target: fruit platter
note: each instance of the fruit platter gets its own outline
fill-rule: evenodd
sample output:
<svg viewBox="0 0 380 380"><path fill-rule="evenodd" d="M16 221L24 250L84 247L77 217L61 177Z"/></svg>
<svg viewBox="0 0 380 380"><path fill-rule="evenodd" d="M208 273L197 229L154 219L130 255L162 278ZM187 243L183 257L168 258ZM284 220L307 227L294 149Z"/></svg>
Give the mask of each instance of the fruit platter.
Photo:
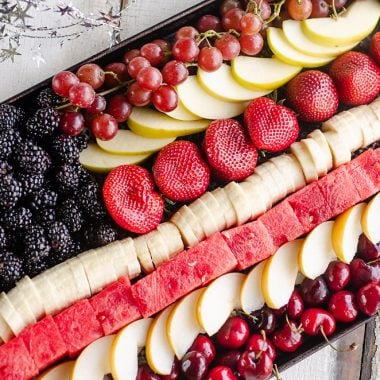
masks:
<svg viewBox="0 0 380 380"><path fill-rule="evenodd" d="M380 309L380 3L376 0L275 0L208 0L70 69L58 72L55 76L0 105L0 380L102 380L106 377L117 380L263 380L282 377L280 372L326 345L336 350L334 341L377 316ZM358 349L354 342L344 352Z"/></svg>

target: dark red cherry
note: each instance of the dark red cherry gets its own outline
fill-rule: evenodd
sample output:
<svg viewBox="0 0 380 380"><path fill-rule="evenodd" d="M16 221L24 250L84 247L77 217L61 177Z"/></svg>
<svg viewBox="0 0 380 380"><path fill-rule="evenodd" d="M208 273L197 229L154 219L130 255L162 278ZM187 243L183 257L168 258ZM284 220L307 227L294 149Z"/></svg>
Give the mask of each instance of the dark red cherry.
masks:
<svg viewBox="0 0 380 380"><path fill-rule="evenodd" d="M287 307L287 312L289 317L296 320L299 319L303 312L304 308L304 304L302 298L299 293L295 290L294 290L288 302Z"/></svg>
<svg viewBox="0 0 380 380"><path fill-rule="evenodd" d="M264 352L260 354L253 351L244 351L241 355L238 364L238 372L240 376L244 379L267 380L271 376L273 368L273 363L268 354Z"/></svg>
<svg viewBox="0 0 380 380"><path fill-rule="evenodd" d="M251 313L251 317L250 323L253 331L260 333L262 329L268 336L276 329L277 323L277 319L275 314L273 310L266 307L262 308L262 309L255 311Z"/></svg>
<svg viewBox="0 0 380 380"><path fill-rule="evenodd" d="M326 282L328 286L331 291L337 291L342 290L348 285L350 278L350 266L347 264L340 261L334 261L329 264L327 269L324 275Z"/></svg>
<svg viewBox="0 0 380 380"><path fill-rule="evenodd" d="M351 279L350 284L356 289L360 288L370 282L380 282L380 268L376 265L372 266L367 264L363 259L356 258L350 263Z"/></svg>
<svg viewBox="0 0 380 380"><path fill-rule="evenodd" d="M355 320L358 314L358 310L354 293L347 291L341 290L343 291L339 291L331 296L329 302L328 306L329 310L336 320L340 322L351 322Z"/></svg>
<svg viewBox="0 0 380 380"><path fill-rule="evenodd" d="M293 352L302 345L304 339L303 334L294 321L290 320L289 319L289 323L285 323L283 327L275 331L271 337L272 342L276 348L284 352Z"/></svg>
<svg viewBox="0 0 380 380"><path fill-rule="evenodd" d="M168 375L161 375L161 379L164 380L176 380L180 379L181 366L181 362L177 359L175 359L175 360L173 363L172 369L170 374Z"/></svg>
<svg viewBox="0 0 380 380"><path fill-rule="evenodd" d="M247 322L243 318L237 317L230 317L220 329L216 336L217 341L221 347L229 349L236 349L242 347L248 338L249 334L249 327Z"/></svg>
<svg viewBox="0 0 380 380"><path fill-rule="evenodd" d="M299 290L301 296L305 303L311 306L317 306L326 303L329 297L329 291L326 282L322 276L319 276L314 279L305 278L301 284Z"/></svg>
<svg viewBox="0 0 380 380"><path fill-rule="evenodd" d="M268 338L264 339L263 335L258 334L254 334L249 337L245 346L245 350L248 351L253 351L257 353L261 352L266 352L274 363L276 356L276 352L275 348L271 342Z"/></svg>
<svg viewBox="0 0 380 380"><path fill-rule="evenodd" d="M331 314L325 310L318 308L312 308L305 310L300 319L301 324L303 329L306 334L314 336L319 334L322 328L326 336L333 334L336 328L336 323L334 318L332 314Z"/></svg>
<svg viewBox="0 0 380 380"><path fill-rule="evenodd" d="M374 244L364 235L366 234L362 234L359 238L358 249L358 256L367 262L367 261L371 261L376 260L380 258L380 242L376 243L378 244Z"/></svg>
<svg viewBox="0 0 380 380"><path fill-rule="evenodd" d="M209 337L205 335L198 335L197 337L190 348L189 351L196 351L200 353L206 358L207 364L208 366L215 357L216 353L215 347L213 343Z"/></svg>
<svg viewBox="0 0 380 380"><path fill-rule="evenodd" d="M196 351L188 351L182 359L181 364L181 369L183 374L187 380L200 380L204 377L207 372L207 361L204 355Z"/></svg>
<svg viewBox="0 0 380 380"><path fill-rule="evenodd" d="M148 365L144 364L139 367L138 372L136 379L137 380L160 380L160 376L153 373L149 367Z"/></svg>
<svg viewBox="0 0 380 380"><path fill-rule="evenodd" d="M233 372L229 367L223 366L219 366L215 367L207 374L206 379L207 380L237 380L237 379Z"/></svg>
<svg viewBox="0 0 380 380"><path fill-rule="evenodd" d="M230 368L234 371L237 369L237 363L240 357L241 353L239 350L227 350L229 351L218 353L218 354L215 359L214 364L220 366L226 366Z"/></svg>
<svg viewBox="0 0 380 380"><path fill-rule="evenodd" d="M378 283L371 282L359 289L356 296L359 309L365 314L369 316L375 315L380 309L380 284Z"/></svg>

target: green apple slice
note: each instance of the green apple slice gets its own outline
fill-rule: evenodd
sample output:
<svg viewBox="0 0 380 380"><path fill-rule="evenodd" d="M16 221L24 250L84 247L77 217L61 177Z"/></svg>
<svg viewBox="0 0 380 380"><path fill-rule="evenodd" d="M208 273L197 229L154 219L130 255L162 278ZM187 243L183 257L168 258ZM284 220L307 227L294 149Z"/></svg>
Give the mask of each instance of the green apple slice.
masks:
<svg viewBox="0 0 380 380"><path fill-rule="evenodd" d="M329 58L334 57L352 49L355 47L356 43L357 42L346 45L338 46L326 46L319 44L308 38L303 31L301 22L294 20L285 20L282 24L282 29L287 40L289 44L302 53L311 56L316 57Z"/></svg>
<svg viewBox="0 0 380 380"><path fill-rule="evenodd" d="M127 121L129 128L135 133L144 137L157 138L165 138L189 135L204 131L211 121L202 119L191 121L177 120L163 113L149 108L139 107L134 107L131 114Z"/></svg>
<svg viewBox="0 0 380 380"><path fill-rule="evenodd" d="M175 137L159 139L161 138L149 138L138 135L133 132L129 130L119 130L114 138L110 140L104 141L97 138L97 143L100 148L107 152L112 154L127 155L136 155L147 154L152 153L158 151L168 144L174 141Z"/></svg>
<svg viewBox="0 0 380 380"><path fill-rule="evenodd" d="M334 59L334 57L317 57L308 55L303 53L296 49L289 43L285 37L284 32L279 28L270 27L267 31L267 38L268 44L273 53L281 60L288 64L297 65L310 68L317 67L325 65Z"/></svg>
<svg viewBox="0 0 380 380"><path fill-rule="evenodd" d="M287 64L274 57L275 58L248 57L246 56L239 56L231 61L231 71L235 80L245 87L255 90L259 89L272 91L277 88L278 88L285 84L302 70L302 66L299 65Z"/></svg>
<svg viewBox="0 0 380 380"><path fill-rule="evenodd" d="M261 89L253 90L249 89L239 84L234 78L231 73L231 68L228 64L223 64L218 70L211 72L207 72L199 68L198 67L197 77L201 85L210 95L232 102L237 102L248 101L266 95L272 91L270 90L259 90Z"/></svg>
<svg viewBox="0 0 380 380"><path fill-rule="evenodd" d="M210 119L231 118L241 114L245 109L248 103L244 102L229 102L215 97L206 92L199 83L196 76L189 76L185 82L177 86L178 95L185 108L191 112L205 119Z"/></svg>
<svg viewBox="0 0 380 380"><path fill-rule="evenodd" d="M380 15L380 2L377 0L367 0L363 1L354 1L345 13L336 19L332 18L313 18L302 21L302 27L305 34L311 39L317 43L327 46L340 46L358 42L363 39L371 33L377 25Z"/></svg>
<svg viewBox="0 0 380 380"><path fill-rule="evenodd" d="M130 155L125 155L111 154L106 152L101 149L94 143L90 143L87 148L80 153L79 160L82 165L86 168L91 171L98 172L107 172L118 166L128 164L135 164L140 163L146 159L150 156L150 154Z"/></svg>
<svg viewBox="0 0 380 380"><path fill-rule="evenodd" d="M202 119L202 118L192 113L186 109L183 105L181 101L178 101L178 105L177 106L173 111L167 112L165 114L176 120L189 121L193 121Z"/></svg>
<svg viewBox="0 0 380 380"><path fill-rule="evenodd" d="M380 209L380 192L370 201L364 210L363 215L362 213L361 223L364 233L369 240L374 244L380 241L380 231L379 227Z"/></svg>

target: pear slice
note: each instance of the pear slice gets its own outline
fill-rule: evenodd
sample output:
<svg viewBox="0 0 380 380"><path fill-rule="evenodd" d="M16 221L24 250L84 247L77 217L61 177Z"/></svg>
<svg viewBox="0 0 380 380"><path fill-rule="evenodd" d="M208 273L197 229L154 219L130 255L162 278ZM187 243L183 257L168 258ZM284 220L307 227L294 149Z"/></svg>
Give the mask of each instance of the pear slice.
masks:
<svg viewBox="0 0 380 380"><path fill-rule="evenodd" d="M222 64L220 68L212 72L207 72L199 68L197 72L197 77L202 87L211 95L230 102L237 102L248 101L269 94L272 90L259 90L261 89L254 90L249 89L239 84L232 75L230 66L226 64Z"/></svg>
<svg viewBox="0 0 380 380"><path fill-rule="evenodd" d="M255 90L259 89L272 91L282 86L295 76L302 70L302 66L298 65L287 64L283 62L275 57L271 58L251 57L243 56L239 56L231 61L231 71L235 80L245 87Z"/></svg>
<svg viewBox="0 0 380 380"><path fill-rule="evenodd" d="M334 59L334 57L317 57L308 55L303 53L296 49L289 43L285 37L284 32L279 28L269 27L267 31L267 38L268 44L273 53L281 60L288 64L301 66L310 68L317 67L325 65Z"/></svg>
<svg viewBox="0 0 380 380"><path fill-rule="evenodd" d="M373 244L377 244L380 240L380 230L379 226L380 212L380 193L378 193L368 204L364 210L361 220L361 224L363 229L363 231L366 236Z"/></svg>
<svg viewBox="0 0 380 380"><path fill-rule="evenodd" d="M168 318L166 327L168 340L170 345L178 359L181 360L193 343L195 339L203 330L198 321L196 307L200 295L204 289L202 288L192 292L180 300L173 308Z"/></svg>
<svg viewBox="0 0 380 380"><path fill-rule="evenodd" d="M151 154L127 155L120 155L112 154L108 153L101 149L94 143L90 143L87 148L83 150L80 154L79 158L79 162L87 169L91 171L102 173L107 172L120 165L133 164L141 163L148 158Z"/></svg>
<svg viewBox="0 0 380 380"><path fill-rule="evenodd" d="M129 128L135 133L144 137L157 138L167 138L188 135L202 132L209 126L209 120L197 120L191 121L185 120L187 121L176 120L165 114L149 108L141 107L134 107L127 121Z"/></svg>
<svg viewBox="0 0 380 380"><path fill-rule="evenodd" d="M332 244L332 232L334 224L334 221L328 221L319 225L308 234L303 243L299 253L298 260L300 270L305 277L313 279L324 273L330 262L337 258Z"/></svg>
<svg viewBox="0 0 380 380"><path fill-rule="evenodd" d="M228 273L214 280L202 293L199 298L197 306L197 311L198 319L200 324L209 336L214 335L221 328L228 318L233 310L241 307L240 300L240 291L246 277L247 276L241 273Z"/></svg>
<svg viewBox="0 0 380 380"><path fill-rule="evenodd" d="M299 268L298 263L298 257L303 241L299 239L284 244L283 246L279 248L275 254L267 260L262 275L262 280L261 285L265 301L268 306L274 309L278 309L287 304L293 292Z"/></svg>
<svg viewBox="0 0 380 380"><path fill-rule="evenodd" d="M199 83L196 76L189 76L186 81L177 86L177 91L179 98L186 109L195 114L205 119L214 119L231 118L239 115L243 113L247 105L247 102L229 102L213 96L206 92Z"/></svg>
<svg viewBox="0 0 380 380"><path fill-rule="evenodd" d="M148 330L152 322L152 318L145 318L133 322L125 327L117 334L112 343L109 357L112 375L114 380L135 379L138 372L138 355L141 349L145 347Z"/></svg>
<svg viewBox="0 0 380 380"><path fill-rule="evenodd" d="M266 264L266 259L255 266L248 274L241 288L240 297L241 307L243 311L247 314L260 309L265 305L265 301L261 286L262 278L262 273L264 268Z"/></svg>
<svg viewBox="0 0 380 380"><path fill-rule="evenodd" d="M332 232L332 241L335 253L340 260L349 264L354 257L357 250L357 248L359 237L363 231L361 224L361 218L366 207L366 203L360 203L354 206L353 206L338 216L335 221Z"/></svg>
<svg viewBox="0 0 380 380"><path fill-rule="evenodd" d="M282 24L282 29L287 40L293 47L304 54L311 56L317 57L328 58L335 57L347 51L352 50L355 46L357 42L346 45L338 46L326 46L316 43L310 39L305 35L300 21L292 20L284 20Z"/></svg>
<svg viewBox="0 0 380 380"><path fill-rule="evenodd" d="M111 369L109 357L111 350L111 345L116 335L108 335L100 338L94 341L83 350L76 360L71 375L70 380L81 380L85 379L98 380L103 380L104 376L111 373Z"/></svg>
<svg viewBox="0 0 380 380"><path fill-rule="evenodd" d="M305 34L312 40L317 43L328 46L340 46L358 42L370 34L376 26L380 16L380 3L376 0L367 0L363 1L354 1L345 13L336 19L332 18L312 18L302 21L302 28Z"/></svg>
<svg viewBox="0 0 380 380"><path fill-rule="evenodd" d="M193 121L202 119L202 118L192 113L186 109L183 105L181 101L178 101L178 105L177 106L173 111L167 112L166 111L166 115L167 115L174 119L184 121Z"/></svg>
<svg viewBox="0 0 380 380"><path fill-rule="evenodd" d="M59 364L51 368L44 372L39 376L38 375L37 380L70 380L70 376L75 363L75 361L68 361Z"/></svg>
<svg viewBox="0 0 380 380"><path fill-rule="evenodd" d="M162 311L153 321L147 333L146 346L146 356L149 367L156 373L160 375L169 375L171 371L175 356L174 352L169 343L167 335L167 330L166 328L169 315L173 309L174 305L171 305Z"/></svg>

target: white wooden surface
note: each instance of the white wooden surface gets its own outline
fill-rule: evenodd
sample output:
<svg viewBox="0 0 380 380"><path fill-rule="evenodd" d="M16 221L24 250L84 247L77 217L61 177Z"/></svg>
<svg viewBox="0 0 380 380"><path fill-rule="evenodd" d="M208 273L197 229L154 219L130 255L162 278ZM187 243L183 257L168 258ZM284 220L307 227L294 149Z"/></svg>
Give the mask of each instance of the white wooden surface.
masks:
<svg viewBox="0 0 380 380"><path fill-rule="evenodd" d="M109 39L106 26L84 34L74 41L69 42L60 47L55 40L42 40L28 39L22 40L21 55L16 57L14 63L7 61L0 64L0 102L53 75L58 71L81 61L108 47ZM362 354L362 342L365 328L361 328L338 343L339 347L348 347L354 340L359 346L357 351L350 353L337 353L329 348L322 350L300 364L293 367L281 374L283 380L358 380L360 376L360 366ZM183 1L165 0L158 1L152 0L135 0L126 13L121 22L121 37L125 38L141 31L193 5L202 2L199 0L187 0ZM121 0L94 0L90 1L82 0L72 0L71 3L86 13L95 12L99 10L107 11L111 5L118 10ZM62 17L57 16L47 21L43 14L33 20L34 25L41 23L53 25L58 25L63 22ZM373 361L373 374L371 380L380 379L380 354L378 349ZM37 67L36 62L31 58L38 47L46 62ZM378 344L380 337L380 330L378 326L376 333ZM47 4L56 4L54 0L47 0Z"/></svg>

